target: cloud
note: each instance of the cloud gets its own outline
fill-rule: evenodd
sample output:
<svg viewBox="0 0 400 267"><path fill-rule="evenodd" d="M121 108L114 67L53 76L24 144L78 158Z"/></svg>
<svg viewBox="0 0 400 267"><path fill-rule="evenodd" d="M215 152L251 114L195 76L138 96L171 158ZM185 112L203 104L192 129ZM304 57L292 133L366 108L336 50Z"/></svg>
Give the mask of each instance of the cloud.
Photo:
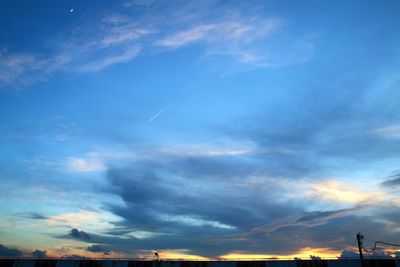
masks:
<svg viewBox="0 0 400 267"><path fill-rule="evenodd" d="M359 255L357 251L353 250L343 250L340 255L339 258L342 259L348 259L359 258Z"/></svg>
<svg viewBox="0 0 400 267"><path fill-rule="evenodd" d="M22 84L29 84L29 77L28 79L29 72L39 69L43 69L42 65L46 63L45 62L37 59L34 55L26 54L9 54L4 50L0 52L0 85L3 86L8 84L12 82L18 78L18 77L22 76L27 77L22 81Z"/></svg>
<svg viewBox="0 0 400 267"><path fill-rule="evenodd" d="M23 252L20 250L15 248L11 248L0 244L0 256L9 257L19 257L23 256Z"/></svg>
<svg viewBox="0 0 400 267"><path fill-rule="evenodd" d="M88 247L87 246L87 251L97 253L103 253L105 255L109 255L111 251L111 250L108 249L100 245L92 245Z"/></svg>
<svg viewBox="0 0 400 267"><path fill-rule="evenodd" d="M345 90L340 88L352 88L346 78L335 85L329 84L323 86L324 90L310 86L274 107L272 112L268 108L258 114L230 122L219 128L223 137L237 142L202 144L189 144L153 147L131 147L123 153L101 157L107 164L107 186L100 191L122 200L123 204L108 204L104 208L121 218L105 235L96 237L96 243L119 252L187 249L186 253L214 257L240 250L242 254L268 252L274 255L294 253L304 248L326 248L332 251L340 251L353 244L355 232L362 231L369 234L370 238L378 237L383 240L394 240L400 236L396 224L400 215L396 202L389 200L398 196L376 186L381 181L369 179L371 169L375 169L377 160L384 162L398 155L398 145L371 134L371 125L369 120L363 124L358 124L364 113L359 110L365 91L363 83L353 90ZM138 238L137 232L151 233L144 238ZM124 160L115 160L118 156ZM334 179L325 177L339 177Z"/></svg>
<svg viewBox="0 0 400 267"><path fill-rule="evenodd" d="M333 221L347 220L352 221L356 208L328 211L320 211L308 212L291 205L283 200L274 198L282 193L277 187L273 179L265 181L268 186L264 187L256 183L245 183L246 175L232 178L231 173L237 173L242 166L230 165L231 171L226 173L221 162L214 158L209 159L204 166L212 163L210 170L204 169L197 164L187 164L189 158L175 158L175 160L159 165L155 162L137 162L128 167L113 168L109 170L108 177L110 184L109 192L120 196L125 204L121 206L109 206L112 212L123 218L108 234L116 238L100 238L104 243L116 250L123 250L129 247L146 250L157 244L157 249L189 249L189 253L211 257L223 255L240 247L248 253L262 251L273 244L272 252L279 254L286 249L297 251L306 245L312 247L321 246L321 241L304 241L300 238L296 241L289 242L293 230L307 237L311 231L321 232L317 228L328 224L337 229ZM145 239L129 240L127 233L132 231L148 231L156 234ZM204 242L205 237L218 243ZM204 179L207 179L207 187L202 186ZM192 236L190 243L184 236ZM214 187L215 194L207 188ZM275 242L278 236L282 241ZM274 191L280 191L276 195ZM334 230L328 231L333 234Z"/></svg>
<svg viewBox="0 0 400 267"><path fill-rule="evenodd" d="M351 244L358 228L384 238L398 238L398 202L388 201L388 197L399 197L386 188L390 185L398 185L398 176L388 177L381 188L376 189L376 183L366 183L372 172L387 172L387 161L398 159L399 144L394 141L397 127L380 127L377 122L383 116L380 108L372 108L366 100L372 80L353 73L339 63L311 69L314 79L303 81L303 71L295 70L296 81L292 85L286 75L272 75L277 80L276 87L264 89L274 91L265 98L260 98L264 108L256 113L234 118L215 128L205 130L222 136L238 142L185 144L139 147L128 144L126 151L93 155L78 155L63 161L63 167L76 174L106 171L107 181L100 180L101 187L84 182L70 186L91 201L101 201L105 209L119 216L121 221L100 220L97 212L78 211L47 217L49 227L72 227L68 237L84 241L87 234L102 248L124 251L160 249L171 250L187 249L187 253L206 255L220 255L239 250L245 253L262 253L267 249L276 254L297 251L303 248L327 248L338 251ZM281 35L291 24L282 18L270 18L248 10L230 9L228 15L221 6L214 8L196 8L196 12L187 12L187 5L182 3L185 16L175 16L174 5L165 12L167 19L157 12L157 6L145 12L146 21L131 14L114 14L95 20L67 38L65 46L54 51L55 65L45 73L101 71L116 64L132 60L138 56L181 49L192 45L208 60L222 57L237 64L246 64L258 67L276 66L305 61L313 49L312 38L290 42ZM24 76L43 72L50 64L45 55L32 55L5 51L2 56L9 61L3 68L15 68L16 72L5 71L4 81L9 84ZM116 203L89 197L87 187L108 198L117 199ZM245 94L252 95L252 101L256 101L250 83ZM60 187L59 191L64 191L60 179L53 179ZM61 142L63 135L56 135ZM376 106L385 106L383 101Z"/></svg>
<svg viewBox="0 0 400 267"><path fill-rule="evenodd" d="M65 70L67 65L71 60L69 55L58 54L52 55L47 55L25 52L12 52L7 49L2 49L0 52L0 87L17 87L28 86L39 81L46 81L49 75L61 71Z"/></svg>
<svg viewBox="0 0 400 267"><path fill-rule="evenodd" d="M185 144L170 146L164 146L156 148L157 152L163 154L178 157L215 157L244 156L259 153L269 153L269 151L258 151L254 143L250 142L222 142L218 143L209 143L189 144Z"/></svg>
<svg viewBox="0 0 400 267"><path fill-rule="evenodd" d="M33 256L31 257L38 258L43 258L47 257L47 251L45 250L37 250L37 248L34 252L33 250L31 254Z"/></svg>
<svg viewBox="0 0 400 267"><path fill-rule="evenodd" d="M33 212L29 213L18 213L17 215L25 218L37 220L46 220L47 218L47 217L41 214Z"/></svg>
<svg viewBox="0 0 400 267"><path fill-rule="evenodd" d="M51 216L47 218L47 222L48 226L53 227L70 227L75 228L84 226L88 226L99 222L99 217L98 213L92 211L88 211L82 210L84 211L73 212L61 214L59 215Z"/></svg>
<svg viewBox="0 0 400 267"><path fill-rule="evenodd" d="M68 237L82 241L88 242L91 241L92 238L91 237L89 234L83 231L79 231L79 230L74 228L72 229L71 229L69 234Z"/></svg>
<svg viewBox="0 0 400 267"><path fill-rule="evenodd" d="M195 25L188 29L174 33L158 41L157 45L169 48L179 48L188 44L199 43L203 45L206 50L207 57L218 56L231 57L237 62L244 64L249 64L267 67L275 66L278 61L266 55L271 53L271 49L260 49L259 45L267 39L273 32L278 30L283 24L281 20L277 18L264 18L253 15L248 18L230 14L229 16L223 17L219 21L215 21L211 23L201 24Z"/></svg>
<svg viewBox="0 0 400 267"><path fill-rule="evenodd" d="M75 260L82 260L89 259L88 257L80 255L73 254L71 255L65 255L61 256L62 259Z"/></svg>
<svg viewBox="0 0 400 267"><path fill-rule="evenodd" d="M372 183L362 185L349 183L344 179L327 179L319 177L301 178L318 173L318 168L314 168L315 161L309 166L306 158L310 156L295 148L313 147L313 139L307 132L290 131L285 138L277 137L272 140L273 144L260 137L250 138L251 141L227 145L211 146L198 153L190 146L174 146L165 148L153 149L151 155L131 160L127 158L123 164L115 165L111 164L107 172L109 185L106 191L121 198L124 205L108 205L107 209L122 219L104 236L99 237L96 241L110 249L124 253L130 250L163 250L186 249L188 254L212 257L224 255L241 249L243 253L265 253L265 246L273 256L297 252L306 247L311 249L324 247L332 251L339 251L351 244L357 231L380 228L379 232L373 233L388 240L392 238L391 225L399 215L394 202L390 201L393 195L386 195L385 191L371 190ZM144 239L137 238L133 233L142 231L152 233ZM392 213L383 213L392 207ZM374 203L370 203L368 199L375 199Z"/></svg>
<svg viewBox="0 0 400 267"><path fill-rule="evenodd" d="M171 36L157 42L157 44L161 46L177 48L187 44L201 40L213 29L215 29L216 25L208 24L210 25L202 25L196 26L191 29L181 32L179 32Z"/></svg>
<svg viewBox="0 0 400 267"><path fill-rule="evenodd" d="M65 34L63 38L57 42L56 47L50 51L41 53L23 53L6 49L0 50L0 87L16 87L27 86L39 81L46 81L50 77L56 73L61 73L68 74L76 72L83 73L100 71L113 65L127 62L135 58L140 53L140 45L139 40L150 33L150 31L137 25L136 18L123 19L117 20L118 17L125 18L122 16L103 17L95 19L95 22L87 22Z"/></svg>
<svg viewBox="0 0 400 267"><path fill-rule="evenodd" d="M392 125L376 129L373 132L380 136L384 138L396 140L400 139L400 124L394 124L396 125Z"/></svg>
<svg viewBox="0 0 400 267"><path fill-rule="evenodd" d="M42 49L44 53L13 51L9 49L0 50L0 87L17 87L26 86L38 81L46 81L53 75L57 73L69 74L76 73L98 72L117 64L129 62L141 55L167 52L163 48L178 49L190 44L200 43L203 49L202 55L209 59L217 57L225 57L232 60L231 64L249 65L254 68L263 67L275 67L301 63L310 58L313 48L313 42L304 37L293 36L287 40L271 42L274 33L278 33L284 24L282 18L272 17L266 17L249 5L235 6L228 4L222 5L217 3L207 2L195 3L191 2L181 3L172 1L162 6L150 1L148 5L124 3L126 9L100 16L95 16L89 21L84 21L80 26L67 30L54 41L52 49ZM139 7L147 7L139 12L134 11Z"/></svg>
<svg viewBox="0 0 400 267"><path fill-rule="evenodd" d="M383 192L369 190L363 190L359 185L347 182L343 182L333 179L328 180L324 180L316 182L312 186L312 190L311 194L320 199L325 200L331 203L357 204L368 201L371 199L373 199L378 202L383 200L385 197Z"/></svg>
<svg viewBox="0 0 400 267"><path fill-rule="evenodd" d="M372 205L362 206L365 195L381 198L381 194L362 186L349 186L340 179L302 178L291 160L299 155L293 151L281 150L272 147L268 149L263 143L247 142L212 143L204 146L204 151L197 152L203 145L186 144L181 146L134 147L138 150L117 152L98 151L87 154L87 158L98 158L107 163L108 168L106 174L107 180L106 187L97 188L100 192L121 199L122 203L106 203L104 209L114 214L119 220L100 227L88 228L86 221L99 221L96 214L87 211L48 217L48 225L73 227L75 233L64 237L92 243L111 251L126 254L142 251L187 249L187 254L200 255L210 257L225 255L242 248L242 253L265 253L265 247L271 248L270 252L275 255L281 255L288 251L295 253L305 247L315 248L322 247L340 251L352 242L353 232L375 228L381 229L377 235L389 237L391 223L397 220L399 213L394 208L391 215L376 211L382 203L377 202ZM80 232L88 234L92 239L80 238ZM387 202L384 210L393 207L393 203ZM343 205L347 208L336 209L336 204ZM343 233L339 238L337 232ZM134 156L137 151L140 157Z"/></svg>
<svg viewBox="0 0 400 267"><path fill-rule="evenodd" d="M145 7L153 5L156 1L157 0L131 0L129 1L125 1L123 5L124 7L128 8L140 6L139 7L145 6Z"/></svg>
<svg viewBox="0 0 400 267"><path fill-rule="evenodd" d="M246 199L248 206L243 203L238 205L241 201L239 195L222 193L214 195L202 190L197 185L201 185L201 180L197 181L180 180L181 187L187 189L181 190L174 186L174 181L165 179L170 176L157 175L167 171L144 164L136 164L128 168L111 169L108 174L111 192L119 195L126 202L126 207L111 206L113 212L125 219L116 225L131 231L149 231L161 234L136 242L138 246L143 245L144 249L151 244L159 244L159 249L173 249L184 248L188 242L184 236L191 236L195 233L200 236L213 234L217 237L221 235L230 235L246 225L257 222L251 210L257 206L256 202ZM195 239L191 241L195 247L200 240ZM210 244L210 251L216 247ZM191 183L192 189L185 188ZM268 209L268 206L263 208Z"/></svg>
<svg viewBox="0 0 400 267"><path fill-rule="evenodd" d="M130 61L138 55L140 51L140 48L136 47L135 47L122 52L122 54L116 55L112 55L90 62L87 64L79 68L80 73L81 72L95 72L100 71L110 66L118 63L122 63Z"/></svg>
<svg viewBox="0 0 400 267"><path fill-rule="evenodd" d="M394 175L388 177L388 179L382 182L381 185L385 187L396 187L400 185L400 173L398 173Z"/></svg>
<svg viewBox="0 0 400 267"><path fill-rule="evenodd" d="M370 254L366 253L363 254L364 258L369 259L390 259L394 258L391 253L383 251L375 251L375 252ZM339 258L340 259L359 259L359 255L358 251L354 250L343 250L340 255Z"/></svg>
<svg viewBox="0 0 400 267"><path fill-rule="evenodd" d="M262 224L252 228L251 230L241 235L243 237L249 238L259 236L270 235L275 233L284 232L293 229L304 229L313 228L327 224L334 220L347 217L355 212L360 209L357 207L355 208L344 209L325 211L301 212L288 214L288 216L278 217L273 220L267 224Z"/></svg>
<svg viewBox="0 0 400 267"><path fill-rule="evenodd" d="M106 168L102 162L96 159L73 158L70 158L68 164L68 170L72 172L97 172L102 171Z"/></svg>

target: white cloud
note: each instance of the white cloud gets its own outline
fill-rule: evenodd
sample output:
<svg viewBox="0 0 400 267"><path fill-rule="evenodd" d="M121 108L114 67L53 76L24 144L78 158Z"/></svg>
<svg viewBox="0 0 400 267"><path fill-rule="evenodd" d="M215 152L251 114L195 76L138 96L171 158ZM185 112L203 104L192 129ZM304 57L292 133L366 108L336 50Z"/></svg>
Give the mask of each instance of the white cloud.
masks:
<svg viewBox="0 0 400 267"><path fill-rule="evenodd" d="M302 63L310 57L313 45L308 42L295 42L291 40L285 43L286 49L281 50L282 43L277 44L274 48L270 46L272 35L282 28L283 19L274 17L267 17L260 15L256 8L252 10L235 6L222 7L208 2L180 4L179 8L172 2L164 6L162 10L155 8L147 8L141 12L130 12L130 7L153 5L151 1L128 2L124 4L127 9L123 12L110 14L84 23L64 34L65 38L61 38L57 47L50 52L43 54L10 52L6 50L0 50L0 86L16 85L21 86L28 85L39 80L45 80L52 74L56 72L93 72L100 71L119 63L129 62L141 53L150 52L163 52L158 48L179 48L192 43L202 43L206 57L222 56L230 58L237 63L254 67L271 67Z"/></svg>
<svg viewBox="0 0 400 267"><path fill-rule="evenodd" d="M75 158L70 158L68 164L68 170L72 172L96 172L105 170L106 166L105 167L104 163L97 159L93 159Z"/></svg>
<svg viewBox="0 0 400 267"><path fill-rule="evenodd" d="M372 205L379 206L393 205L400 206L400 199L396 192L392 192L386 188L379 186L379 181L373 180L355 180L348 177L344 178L322 178L318 179L312 178L300 178L296 179L290 178L284 178L276 179L269 177L251 176L243 180L243 185L248 186L253 186L258 188L267 190L273 186L279 194L276 201L284 203L295 202L307 203L308 211L319 210L327 210L341 208L346 208L360 206L368 206ZM298 194L293 194L293 188L297 188Z"/></svg>
<svg viewBox="0 0 400 267"><path fill-rule="evenodd" d="M311 191L309 191L310 196L325 201L333 203L346 204L356 205L365 202L367 202L372 199L377 202L379 202L386 198L385 197L386 193L375 190L369 190L363 188L359 185L348 181L344 182L336 179L330 179L326 180L315 182L310 185Z"/></svg>
<svg viewBox="0 0 400 267"><path fill-rule="evenodd" d="M218 142L208 143L188 143L168 145L152 146L134 146L127 149L122 149L118 150L114 149L101 148L89 152L83 155L69 158L68 160L69 164L73 160L79 159L87 163L91 162L96 163L112 162L117 161L119 162L146 159L153 159L156 157L182 156L183 157L211 157L234 156L243 156L258 153L276 153L291 153L288 151L279 151L275 150L267 151L260 151L253 142L247 141L234 141L222 140Z"/></svg>
<svg viewBox="0 0 400 267"><path fill-rule="evenodd" d="M257 153L256 145L251 142L244 142L242 143L226 143L216 144L206 143L192 144L188 144L169 146L163 146L158 149L159 153L167 155L183 156L202 157L210 157L233 156L242 156Z"/></svg>
<svg viewBox="0 0 400 267"><path fill-rule="evenodd" d="M123 6L127 8L134 7L140 6L138 7L145 6L149 6L155 3L157 1L155 0L129 0L124 3Z"/></svg>
<svg viewBox="0 0 400 267"><path fill-rule="evenodd" d="M160 235L160 233L154 232L145 231L141 231L137 230L139 231L134 231L130 232L122 237L126 237L129 238L133 237L137 239L146 239L155 237Z"/></svg>
<svg viewBox="0 0 400 267"><path fill-rule="evenodd" d="M181 215L179 216L173 215L175 216L164 215L160 215L161 219L166 221L182 223L183 224L193 226L207 226L224 229L236 229L236 227L229 225L216 221L207 220L200 218L192 216Z"/></svg>
<svg viewBox="0 0 400 267"><path fill-rule="evenodd" d="M157 45L170 48L178 48L193 43L202 43L205 47L207 56L226 56L231 57L244 64L249 64L265 62L270 63L265 51L261 51L257 47L260 42L264 42L269 35L280 28L283 24L281 20L277 18L261 18L253 15L252 17L243 19L242 17L235 18L227 17L218 22L205 24L194 25L187 30L172 33L168 36L156 42Z"/></svg>
<svg viewBox="0 0 400 267"><path fill-rule="evenodd" d="M119 63L127 62L131 60L137 56L140 50L140 48L139 47L135 47L125 51L121 54L117 55L111 55L91 62L85 65L80 68L79 69L80 72L95 72L100 71L112 65Z"/></svg>
<svg viewBox="0 0 400 267"><path fill-rule="evenodd" d="M28 85L32 83L33 79L30 74L36 71L43 71L47 63L45 60L39 58L33 54L12 53L8 53L4 50L0 52L0 86L4 86L14 82L18 79L18 83L22 85Z"/></svg>
<svg viewBox="0 0 400 267"><path fill-rule="evenodd" d="M74 228L78 228L82 227L89 222L91 222L96 221L98 216L95 212L87 211L78 211L80 212L75 212L60 214L61 215L52 216L47 219L47 224L51 227L65 226Z"/></svg>
<svg viewBox="0 0 400 267"><path fill-rule="evenodd" d="M47 80L49 76L57 72L62 72L66 73L75 72L93 72L100 71L113 65L130 61L136 57L140 51L140 39L151 33L151 30L138 26L134 19L116 15L112 15L94 23L74 29L70 37L62 41L54 51L48 54L11 52L7 49L0 50L0 87L10 86L15 87L26 86L38 81L43 81Z"/></svg>
<svg viewBox="0 0 400 267"><path fill-rule="evenodd" d="M178 48L189 43L190 43L204 39L211 30L215 29L216 25L210 24L208 25L199 25L185 31L174 33L173 35L159 41L156 44L161 46Z"/></svg>
<svg viewBox="0 0 400 267"><path fill-rule="evenodd" d="M390 139L396 139L396 140L400 139L400 124L394 124L396 125L392 125L376 129L373 131L376 135L377 134L382 137Z"/></svg>
<svg viewBox="0 0 400 267"><path fill-rule="evenodd" d="M111 213L103 211L96 212L98 211L78 210L80 211L70 212L64 213L48 217L47 222L48 227L67 227L81 229L85 229L85 231L93 231L104 230L113 228L112 222L116 222L121 219Z"/></svg>

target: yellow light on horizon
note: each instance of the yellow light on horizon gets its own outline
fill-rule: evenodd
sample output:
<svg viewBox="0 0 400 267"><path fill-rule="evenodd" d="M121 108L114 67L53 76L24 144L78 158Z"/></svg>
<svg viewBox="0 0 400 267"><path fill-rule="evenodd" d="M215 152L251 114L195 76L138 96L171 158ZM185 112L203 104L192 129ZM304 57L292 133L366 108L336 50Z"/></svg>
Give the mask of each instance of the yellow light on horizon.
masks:
<svg viewBox="0 0 400 267"><path fill-rule="evenodd" d="M316 248L306 247L293 254L282 255L272 254L252 254L234 253L230 253L219 257L220 259L233 260L255 260L276 259L281 260L298 258L305 259L309 259L311 254L312 255L318 256L322 258L336 258L340 255L340 251L332 250L328 248Z"/></svg>

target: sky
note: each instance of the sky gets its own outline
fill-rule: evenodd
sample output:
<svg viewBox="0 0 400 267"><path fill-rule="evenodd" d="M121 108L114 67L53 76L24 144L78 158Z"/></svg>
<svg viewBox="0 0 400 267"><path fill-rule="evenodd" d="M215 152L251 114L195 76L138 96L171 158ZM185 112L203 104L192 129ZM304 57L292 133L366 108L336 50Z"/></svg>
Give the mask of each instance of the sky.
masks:
<svg viewBox="0 0 400 267"><path fill-rule="evenodd" d="M20 256L153 257L156 251L163 258L182 258L186 259L292 257L355 255L355 234L360 231L365 235L365 245L370 247L375 239L399 244L400 232L400 7L399 1L322 1L318 0L286 1L169 1L165 0L87 1L21 1L2 0L0 6L0 256ZM384 248L394 253L396 248Z"/></svg>

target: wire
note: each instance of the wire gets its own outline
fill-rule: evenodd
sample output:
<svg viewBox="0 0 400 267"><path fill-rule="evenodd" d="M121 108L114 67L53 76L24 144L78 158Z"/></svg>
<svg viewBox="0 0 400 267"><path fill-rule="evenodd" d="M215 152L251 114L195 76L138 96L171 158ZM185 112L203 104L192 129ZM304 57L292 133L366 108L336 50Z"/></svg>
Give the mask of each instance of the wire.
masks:
<svg viewBox="0 0 400 267"><path fill-rule="evenodd" d="M387 242L379 241L375 241L373 248L369 250L365 248L362 242L361 241L361 245L364 251L368 253L371 253L375 251L377 247L377 244L381 244L391 246L395 246L400 247L400 244L389 243Z"/></svg>
<svg viewBox="0 0 400 267"><path fill-rule="evenodd" d="M352 247L354 247L357 241L357 238L355 238L353 242Z"/></svg>

